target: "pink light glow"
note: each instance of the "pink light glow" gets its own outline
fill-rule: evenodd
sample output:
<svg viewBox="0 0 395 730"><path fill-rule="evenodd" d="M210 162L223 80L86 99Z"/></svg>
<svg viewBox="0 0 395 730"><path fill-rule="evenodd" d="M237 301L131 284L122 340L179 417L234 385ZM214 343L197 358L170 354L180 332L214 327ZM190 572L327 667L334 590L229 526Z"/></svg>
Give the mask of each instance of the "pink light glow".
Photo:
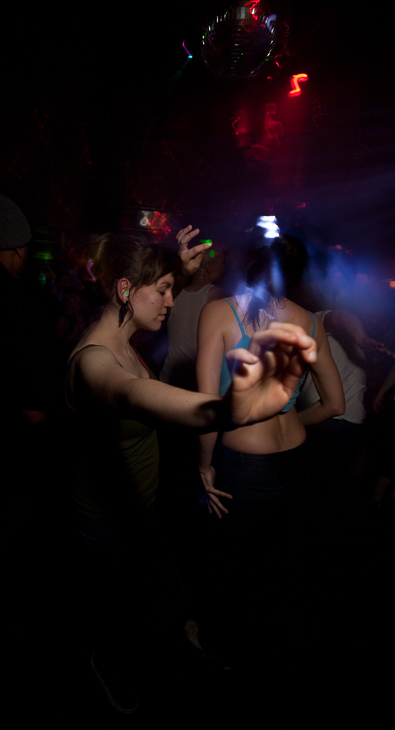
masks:
<svg viewBox="0 0 395 730"><path fill-rule="evenodd" d="M240 134L239 133L236 126L239 121L240 121L241 117L242 116L238 116L232 123L232 126L234 130L236 135Z"/></svg>
<svg viewBox="0 0 395 730"><path fill-rule="evenodd" d="M89 259L89 260L86 265L86 270L88 271L90 278L92 281L96 281L96 277L93 275L92 271L92 267L94 263L93 259Z"/></svg>
<svg viewBox="0 0 395 730"><path fill-rule="evenodd" d="M186 47L185 42L184 40L182 44L182 45L184 49L188 56L188 58L192 58L192 54L190 53Z"/></svg>

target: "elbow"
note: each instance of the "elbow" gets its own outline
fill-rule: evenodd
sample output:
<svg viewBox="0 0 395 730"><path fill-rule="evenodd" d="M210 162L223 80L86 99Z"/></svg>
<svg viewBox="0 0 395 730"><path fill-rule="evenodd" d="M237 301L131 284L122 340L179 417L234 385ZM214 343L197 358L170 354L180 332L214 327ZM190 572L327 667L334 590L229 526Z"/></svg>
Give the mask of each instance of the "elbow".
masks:
<svg viewBox="0 0 395 730"><path fill-rule="evenodd" d="M345 402L344 397L342 400L337 403L333 404L332 409L333 412L331 417L340 416L344 414L345 410Z"/></svg>
<svg viewBox="0 0 395 730"><path fill-rule="evenodd" d="M325 419L329 419L343 415L345 411L345 398L332 398L327 400L321 400L321 404L325 413Z"/></svg>

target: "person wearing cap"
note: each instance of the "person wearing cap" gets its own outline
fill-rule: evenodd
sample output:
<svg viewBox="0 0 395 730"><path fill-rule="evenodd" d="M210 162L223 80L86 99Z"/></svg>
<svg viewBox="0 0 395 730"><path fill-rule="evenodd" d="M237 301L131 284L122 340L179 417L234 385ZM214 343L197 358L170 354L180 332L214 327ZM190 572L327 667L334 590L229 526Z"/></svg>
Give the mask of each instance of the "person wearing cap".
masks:
<svg viewBox="0 0 395 730"><path fill-rule="evenodd" d="M25 658L40 656L42 665L50 666L49 657L58 618L53 608L53 596L56 589L54 565L59 565L58 536L61 493L59 471L54 445L60 434L54 427L55 373L52 343L49 337L48 312L42 305L42 294L30 277L29 252L33 245L31 228L20 208L6 196L0 194L0 327L2 347L0 362L1 464L1 505L3 518L2 533L4 544L2 580L2 603L4 624L7 628L2 653L3 664L6 669L6 694L12 705L28 706L31 696L40 696L32 671L27 677ZM51 677L46 675L45 682L48 690Z"/></svg>
<svg viewBox="0 0 395 730"><path fill-rule="evenodd" d="M7 196L0 195L0 322L3 350L0 360L0 375L2 386L0 390L0 404L3 430L2 443L2 460L4 472L8 469L13 478L6 481L3 493L3 502L10 511L9 530L13 532L13 523L18 513L18 520L32 508L36 509L40 486L36 484L32 490L35 468L41 471L40 483L43 483L44 466L50 455L43 453L44 445L42 439L48 418L55 401L55 371L52 344L49 336L47 315L42 307L38 292L27 277L28 265L28 253L32 240L31 228L22 210Z"/></svg>
<svg viewBox="0 0 395 730"><path fill-rule="evenodd" d="M25 269L27 262L27 247L32 239L31 229L23 213L17 205L6 196L0 195L0 263L8 272L14 278L19 279Z"/></svg>

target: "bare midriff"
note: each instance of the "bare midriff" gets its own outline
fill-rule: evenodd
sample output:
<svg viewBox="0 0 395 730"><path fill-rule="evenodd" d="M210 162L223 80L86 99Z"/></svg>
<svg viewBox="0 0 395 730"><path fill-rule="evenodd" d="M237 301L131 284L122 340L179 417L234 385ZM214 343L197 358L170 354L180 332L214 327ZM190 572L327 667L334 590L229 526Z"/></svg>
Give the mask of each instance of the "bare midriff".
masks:
<svg viewBox="0 0 395 730"><path fill-rule="evenodd" d="M306 432L304 427L300 420L294 407L293 407L286 413L282 413L266 421L223 433L221 441L223 445L235 451L253 454L263 454L276 453L296 448L302 444L306 438Z"/></svg>

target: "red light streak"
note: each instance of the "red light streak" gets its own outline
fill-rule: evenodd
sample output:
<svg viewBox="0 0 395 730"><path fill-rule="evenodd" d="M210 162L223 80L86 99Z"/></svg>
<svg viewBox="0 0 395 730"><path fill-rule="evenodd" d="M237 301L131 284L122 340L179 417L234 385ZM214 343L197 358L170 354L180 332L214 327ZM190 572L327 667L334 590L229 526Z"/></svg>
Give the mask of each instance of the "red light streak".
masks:
<svg viewBox="0 0 395 730"><path fill-rule="evenodd" d="M239 133L236 127L237 123L240 121L241 117L242 116L238 116L232 123L232 126L234 130L236 135L240 134Z"/></svg>
<svg viewBox="0 0 395 730"><path fill-rule="evenodd" d="M147 220L147 224L149 228L156 230L161 229L170 232L170 228L166 225L166 216L162 214L157 211L156 210L151 221Z"/></svg>
<svg viewBox="0 0 395 730"><path fill-rule="evenodd" d="M253 15L254 15L254 8L258 5L259 5L260 0L250 0L252 1L245 4L246 9L248 6L252 6L249 9L250 14Z"/></svg>
<svg viewBox="0 0 395 730"><path fill-rule="evenodd" d="M291 77L291 82L292 90L287 95L291 97L300 95L302 93L299 84L299 82L304 82L308 80L308 75L304 73L299 73L301 74L296 74Z"/></svg>

